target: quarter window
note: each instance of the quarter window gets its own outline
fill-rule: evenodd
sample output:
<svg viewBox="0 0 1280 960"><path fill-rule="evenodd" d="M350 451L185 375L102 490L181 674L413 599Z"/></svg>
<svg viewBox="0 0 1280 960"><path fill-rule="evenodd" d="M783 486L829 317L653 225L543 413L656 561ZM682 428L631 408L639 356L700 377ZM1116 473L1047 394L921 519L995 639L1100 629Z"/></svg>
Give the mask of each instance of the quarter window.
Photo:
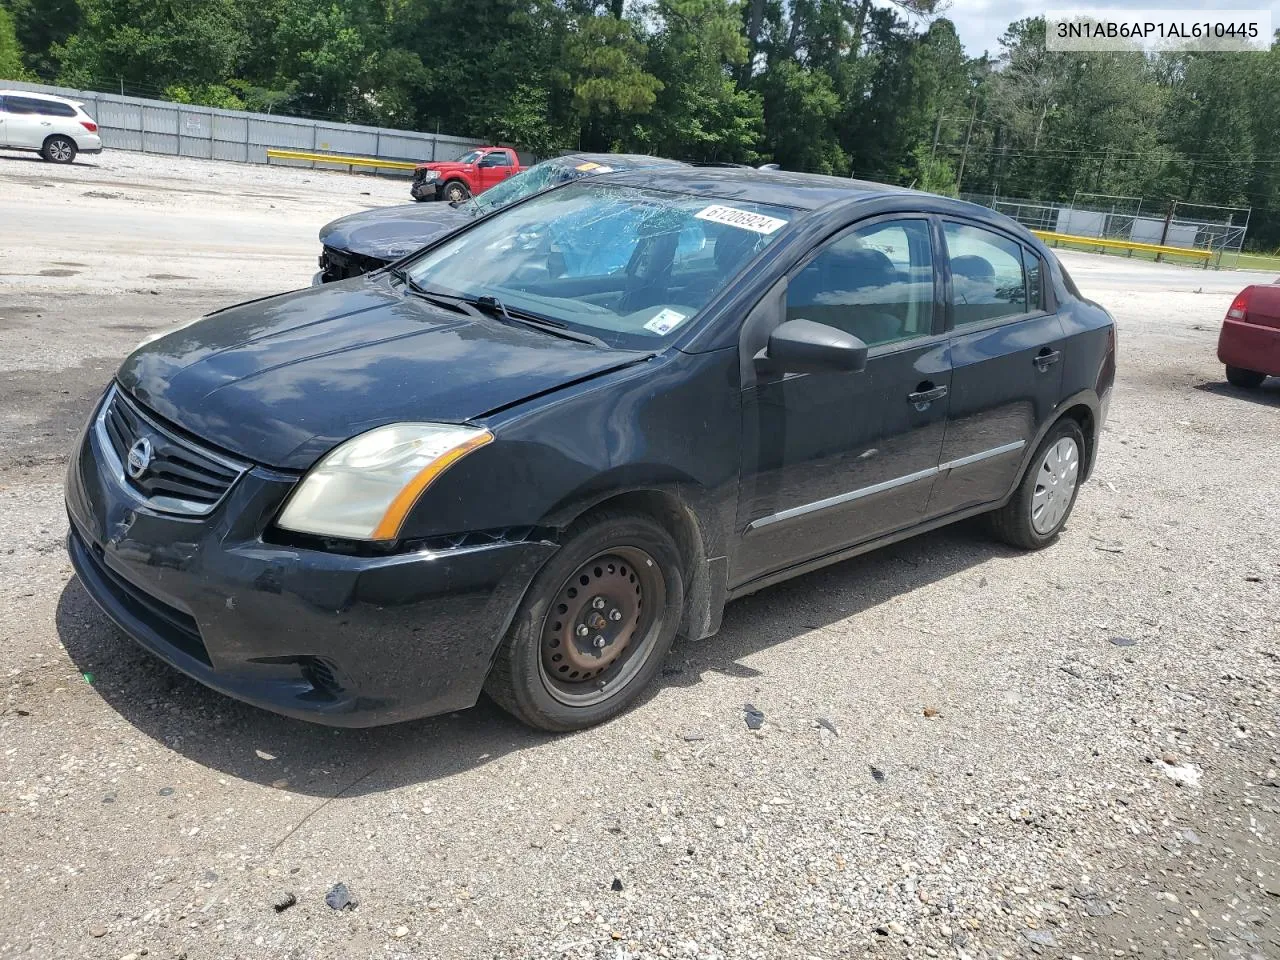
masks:
<svg viewBox="0 0 1280 960"><path fill-rule="evenodd" d="M933 333L934 272L928 223L923 220L900 220L878 223L853 231L830 243L790 281L787 294L786 319L804 319L826 324L857 336L869 346L892 343Z"/></svg>
<svg viewBox="0 0 1280 960"><path fill-rule="evenodd" d="M1038 256L1024 247L1023 258L1027 279L1028 301L1032 310L1043 309L1044 304L1041 277L1041 262Z"/></svg>
<svg viewBox="0 0 1280 960"><path fill-rule="evenodd" d="M1027 313L1027 287L1023 269L1022 249L1019 244L989 230L967 225L945 223L944 230L951 265L953 319L956 327L985 322L1003 317Z"/></svg>

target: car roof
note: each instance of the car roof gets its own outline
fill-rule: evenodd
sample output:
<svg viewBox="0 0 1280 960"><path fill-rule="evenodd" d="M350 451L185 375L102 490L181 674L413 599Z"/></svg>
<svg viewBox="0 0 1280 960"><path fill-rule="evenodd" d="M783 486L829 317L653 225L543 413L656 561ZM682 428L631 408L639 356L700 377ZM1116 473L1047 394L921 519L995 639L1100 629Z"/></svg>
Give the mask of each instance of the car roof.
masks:
<svg viewBox="0 0 1280 960"><path fill-rule="evenodd" d="M12 89L0 89L0 96L15 96L61 103L73 106L80 106L84 102L61 96L32 91Z"/></svg>
<svg viewBox="0 0 1280 960"><path fill-rule="evenodd" d="M648 187L722 199L734 199L785 206L803 210L814 210L836 202L860 199L883 194L913 194L923 197L931 195L892 185L831 176L749 168L680 166L660 170L638 170L607 175L593 179L640 187Z"/></svg>
<svg viewBox="0 0 1280 960"><path fill-rule="evenodd" d="M590 153L571 153L548 159L542 162L556 162L568 165L575 165L589 162L611 167L615 170L624 170L645 167L680 167L687 166L683 162L662 157L640 154Z"/></svg>
<svg viewBox="0 0 1280 960"><path fill-rule="evenodd" d="M602 182L669 191L721 200L736 200L781 206L808 212L843 203L895 196L912 198L920 211L944 215L951 214L982 221L1011 230L1026 239L1034 239L1026 228L1013 219L982 205L895 185L823 175L736 167L699 167L682 165L675 168L626 171L591 178L596 185Z"/></svg>

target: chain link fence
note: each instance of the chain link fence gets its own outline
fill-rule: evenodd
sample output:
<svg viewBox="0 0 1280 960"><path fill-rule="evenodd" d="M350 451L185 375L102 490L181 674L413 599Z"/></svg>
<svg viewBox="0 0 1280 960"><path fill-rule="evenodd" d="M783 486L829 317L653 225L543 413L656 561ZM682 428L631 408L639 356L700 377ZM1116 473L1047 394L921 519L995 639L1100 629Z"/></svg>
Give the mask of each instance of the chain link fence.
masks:
<svg viewBox="0 0 1280 960"><path fill-rule="evenodd" d="M1251 212L1250 208L1194 204L1182 201L1164 205L1164 212L1158 212L1160 205L1140 198L1078 192L1071 202L1063 202L967 193L961 199L993 209L1032 229L1074 236L1211 251L1219 264L1225 255L1237 255L1242 251Z"/></svg>
<svg viewBox="0 0 1280 960"><path fill-rule="evenodd" d="M452 160L485 143L477 139L274 115L236 111L18 81L3 81L5 87L62 96L82 102L98 124L105 148L248 163L268 163L267 148L276 148L414 162ZM314 168L315 164L308 161L272 160L276 163ZM409 171L384 171L380 173L407 176Z"/></svg>

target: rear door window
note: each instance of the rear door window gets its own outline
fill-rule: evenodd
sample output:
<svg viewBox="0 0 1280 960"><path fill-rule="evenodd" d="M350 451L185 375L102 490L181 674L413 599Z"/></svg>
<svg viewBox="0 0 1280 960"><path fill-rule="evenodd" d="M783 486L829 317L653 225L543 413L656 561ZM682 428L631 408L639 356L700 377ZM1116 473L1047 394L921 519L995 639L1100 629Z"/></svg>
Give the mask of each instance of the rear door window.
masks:
<svg viewBox="0 0 1280 960"><path fill-rule="evenodd" d="M1028 313L1027 288L1021 244L987 229L946 221L944 231L951 268L951 297L954 327L961 327Z"/></svg>

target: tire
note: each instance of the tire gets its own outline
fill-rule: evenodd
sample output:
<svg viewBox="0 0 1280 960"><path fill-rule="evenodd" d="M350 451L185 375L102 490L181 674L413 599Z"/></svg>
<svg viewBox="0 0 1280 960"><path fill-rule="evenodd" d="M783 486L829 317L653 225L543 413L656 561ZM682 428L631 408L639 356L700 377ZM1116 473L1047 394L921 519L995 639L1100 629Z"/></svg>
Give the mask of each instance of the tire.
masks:
<svg viewBox="0 0 1280 960"><path fill-rule="evenodd" d="M672 537L659 523L642 514L601 509L579 520L566 531L564 545L534 578L503 642L484 686L493 701L527 725L551 732L573 731L602 723L627 709L656 675L674 639L684 612L684 581L680 554Z"/></svg>
<svg viewBox="0 0 1280 960"><path fill-rule="evenodd" d="M990 526L996 537L1013 546L1028 550L1041 549L1054 541L1066 524L1078 495L1086 445L1080 426L1073 418L1063 418L1052 427L1037 448L1015 493L1007 504L989 515ZM1074 458L1069 462L1066 455L1070 450ZM1064 486L1069 481L1069 490Z"/></svg>
<svg viewBox="0 0 1280 960"><path fill-rule="evenodd" d="M1226 377L1229 383L1238 387L1252 389L1260 386L1266 378L1266 374L1226 364Z"/></svg>
<svg viewBox="0 0 1280 960"><path fill-rule="evenodd" d="M75 142L68 137L60 135L52 135L45 140L41 150L41 156L48 162L63 164L69 164L73 162L78 151Z"/></svg>
<svg viewBox="0 0 1280 960"><path fill-rule="evenodd" d="M471 193L466 184L458 180L452 180L444 184L441 189L441 198L447 202L460 202L470 198Z"/></svg>

